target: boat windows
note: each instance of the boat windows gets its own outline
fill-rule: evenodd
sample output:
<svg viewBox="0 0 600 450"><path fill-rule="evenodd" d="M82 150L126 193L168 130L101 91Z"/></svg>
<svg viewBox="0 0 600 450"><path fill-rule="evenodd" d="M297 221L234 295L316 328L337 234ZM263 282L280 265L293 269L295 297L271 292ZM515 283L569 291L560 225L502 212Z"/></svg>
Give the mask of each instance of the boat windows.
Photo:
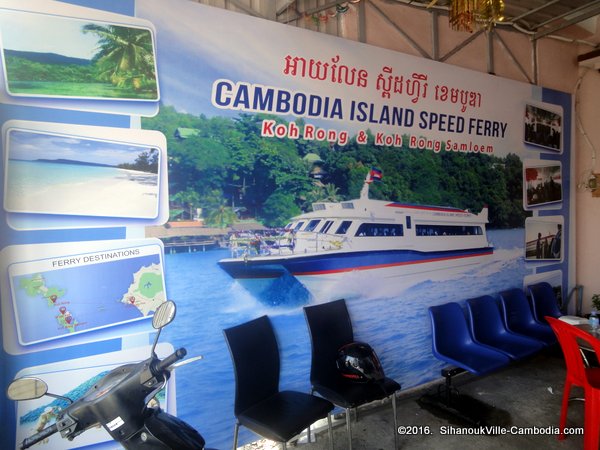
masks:
<svg viewBox="0 0 600 450"><path fill-rule="evenodd" d="M471 226L449 225L416 225L416 236L456 236L479 235L483 235L483 231L481 226Z"/></svg>
<svg viewBox="0 0 600 450"><path fill-rule="evenodd" d="M325 204L321 203L315 203L311 206L313 207L313 211L323 210L327 209L326 208Z"/></svg>
<svg viewBox="0 0 600 450"><path fill-rule="evenodd" d="M315 230L320 222L322 220L318 219L315 219L310 221L306 227L303 231L311 232Z"/></svg>
<svg viewBox="0 0 600 450"><path fill-rule="evenodd" d="M411 221L411 216L406 216L406 227L407 229L411 229L412 226Z"/></svg>
<svg viewBox="0 0 600 450"><path fill-rule="evenodd" d="M330 228L333 223L334 222L329 220L325 222L323 226L319 232L324 234L328 232Z"/></svg>
<svg viewBox="0 0 600 450"><path fill-rule="evenodd" d="M304 225L304 221L301 221L299 222L294 226L293 231L297 231L296 232L300 230L300 228Z"/></svg>
<svg viewBox="0 0 600 450"><path fill-rule="evenodd" d="M355 236L364 237L392 237L403 236L403 224L393 224L371 223L364 223L359 226L357 232L356 230Z"/></svg>
<svg viewBox="0 0 600 450"><path fill-rule="evenodd" d="M352 222L353 221L342 221L335 233L336 234L346 234L346 233Z"/></svg>
<svg viewBox="0 0 600 450"><path fill-rule="evenodd" d="M341 203L342 209L354 209L354 205L353 202L343 202Z"/></svg>

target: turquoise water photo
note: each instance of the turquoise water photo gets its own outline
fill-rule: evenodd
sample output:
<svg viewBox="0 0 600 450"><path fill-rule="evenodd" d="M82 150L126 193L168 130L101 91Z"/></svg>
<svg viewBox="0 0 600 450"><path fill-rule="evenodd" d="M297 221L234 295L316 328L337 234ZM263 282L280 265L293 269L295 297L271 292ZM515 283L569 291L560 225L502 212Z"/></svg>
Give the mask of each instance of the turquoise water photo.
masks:
<svg viewBox="0 0 600 450"><path fill-rule="evenodd" d="M158 215L160 150L154 147L95 139L15 129L10 129L7 135L8 155L5 172L4 208L9 212L39 214L144 218L154 218Z"/></svg>

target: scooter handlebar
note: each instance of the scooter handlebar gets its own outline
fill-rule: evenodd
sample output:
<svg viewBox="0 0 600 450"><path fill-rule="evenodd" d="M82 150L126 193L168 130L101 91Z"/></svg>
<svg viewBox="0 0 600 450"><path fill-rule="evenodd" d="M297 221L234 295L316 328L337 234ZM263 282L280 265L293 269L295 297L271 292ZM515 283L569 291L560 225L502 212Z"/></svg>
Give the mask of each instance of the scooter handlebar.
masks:
<svg viewBox="0 0 600 450"><path fill-rule="evenodd" d="M178 348L175 352L156 364L157 365L153 367L152 372L154 376L158 376L161 373L167 369L173 364L179 360L183 359L186 356L187 352L185 348Z"/></svg>
<svg viewBox="0 0 600 450"><path fill-rule="evenodd" d="M26 449L32 446L50 436L58 431L58 428L56 424L54 424L23 440L23 441L18 449L22 450Z"/></svg>

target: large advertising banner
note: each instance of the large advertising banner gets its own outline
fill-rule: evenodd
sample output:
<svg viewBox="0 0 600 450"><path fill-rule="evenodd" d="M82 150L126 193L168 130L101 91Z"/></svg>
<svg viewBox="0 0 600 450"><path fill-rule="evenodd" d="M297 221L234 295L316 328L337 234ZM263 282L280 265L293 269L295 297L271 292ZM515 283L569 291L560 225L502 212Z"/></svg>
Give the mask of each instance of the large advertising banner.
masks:
<svg viewBox="0 0 600 450"><path fill-rule="evenodd" d="M563 300L570 284L571 95L181 0L133 0L89 7L90 2L5 1L0 7L0 117L2 121L2 200L0 276L3 388L17 376L34 375L46 380L52 393L76 397L114 366L147 358L153 331L149 321L158 305L171 298L178 306L177 318L161 334L160 356L180 347L204 360L178 368L159 402L202 434L209 447L229 448L233 437L234 374L222 329L268 314L275 328L281 356L281 388L309 392L310 343L302 307L345 298L358 340L370 343L380 357L385 373L408 389L438 378L444 365L432 355L428 307L548 281ZM43 423L52 423L61 404L47 397L31 403L2 401L2 436L10 436L12 447ZM70 442L54 435L48 448L115 447L107 433L95 430ZM241 443L257 437L242 428Z"/></svg>

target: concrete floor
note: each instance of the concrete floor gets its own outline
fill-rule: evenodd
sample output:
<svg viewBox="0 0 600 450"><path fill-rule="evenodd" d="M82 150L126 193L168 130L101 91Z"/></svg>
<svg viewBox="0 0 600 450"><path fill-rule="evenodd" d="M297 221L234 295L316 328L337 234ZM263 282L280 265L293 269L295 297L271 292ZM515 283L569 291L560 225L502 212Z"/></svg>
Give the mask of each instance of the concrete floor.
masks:
<svg viewBox="0 0 600 450"><path fill-rule="evenodd" d="M453 382L461 393L495 408L488 417L487 424L497 426L495 435L476 435L454 434L463 431L468 425L438 410L423 407L417 402L425 392L435 392L437 384L428 388L399 393L397 401L398 426L415 433L397 435L398 449L475 449L479 450L494 449L583 449L583 435L573 435L560 442L552 433L558 425L565 373L564 361L558 347L552 351L546 351L527 360L515 363L504 369L484 377L477 377L467 374L456 376ZM366 406L359 411L358 421L352 421L353 450L394 450L393 416L390 402L379 403ZM334 450L348 450L348 442L343 415L335 423L333 434ZM583 401L571 401L569 405L567 427L583 427ZM318 433L317 442L297 444L297 448L305 450L329 450L329 442L325 426L324 431ZM267 441L260 441L246 446L244 450L268 450L282 447ZM573 388L571 396L583 396L581 388ZM507 428L507 434L501 435L499 425ZM510 434L511 429L521 434ZM532 434L541 429L542 433ZM288 444L289 449L295 444Z"/></svg>

